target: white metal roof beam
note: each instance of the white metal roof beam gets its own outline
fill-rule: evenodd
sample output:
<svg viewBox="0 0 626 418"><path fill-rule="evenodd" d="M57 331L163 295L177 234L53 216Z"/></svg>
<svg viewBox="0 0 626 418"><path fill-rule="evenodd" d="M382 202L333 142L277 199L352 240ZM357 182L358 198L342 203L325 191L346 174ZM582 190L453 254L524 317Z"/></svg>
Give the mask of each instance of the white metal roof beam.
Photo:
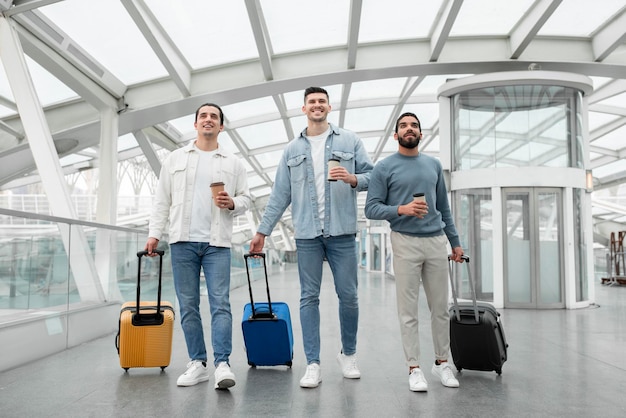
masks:
<svg viewBox="0 0 626 418"><path fill-rule="evenodd" d="M597 184L594 183L594 190L599 190L613 187L622 185L626 180L626 172L622 171L603 178L604 179L599 179L594 177L594 179L598 180Z"/></svg>
<svg viewBox="0 0 626 418"><path fill-rule="evenodd" d="M531 42L542 26L554 12L563 0L539 0L534 3L516 25L510 34L510 39L511 59L518 59Z"/></svg>
<svg viewBox="0 0 626 418"><path fill-rule="evenodd" d="M250 23L254 36L261 65L265 79L269 81L274 79L271 58L272 52L270 40L264 22L261 6L258 0L246 0L245 3Z"/></svg>
<svg viewBox="0 0 626 418"><path fill-rule="evenodd" d="M622 116L626 117L626 107L621 107L609 105L594 104L589 106L589 111L593 112L604 113L612 115Z"/></svg>
<svg viewBox="0 0 626 418"><path fill-rule="evenodd" d="M613 51L626 41L626 31L623 30L626 26L626 9L623 10L595 33L592 36L592 47L596 62L600 62L607 58Z"/></svg>
<svg viewBox="0 0 626 418"><path fill-rule="evenodd" d="M147 136L144 132L140 131L133 132L133 134L146 159L152 170L158 178L160 173L161 167L161 163L155 150Z"/></svg>
<svg viewBox="0 0 626 418"><path fill-rule="evenodd" d="M183 97L190 97L191 70L190 66L180 51L167 34L150 10L145 4L143 0L120 0L135 23L170 75Z"/></svg>
<svg viewBox="0 0 626 418"><path fill-rule="evenodd" d="M62 1L63 0L0 0L0 10L4 13L5 17L9 17L16 14L22 13L26 11L42 7L44 6Z"/></svg>
<svg viewBox="0 0 626 418"><path fill-rule="evenodd" d="M590 105L618 95L624 93L626 90L626 80L622 79L617 79L603 85L593 92L588 98L588 102Z"/></svg>
<svg viewBox="0 0 626 418"><path fill-rule="evenodd" d="M590 132L590 141L593 141L606 135L620 128L626 124L626 118L618 118L595 129L594 131Z"/></svg>
<svg viewBox="0 0 626 418"><path fill-rule="evenodd" d="M109 72L86 52L78 44L43 15L35 10L14 17L16 31L18 32L23 50L34 60L96 108L108 107L119 108L119 101L126 91L126 86Z"/></svg>
<svg viewBox="0 0 626 418"><path fill-rule="evenodd" d="M289 120L287 109L284 99L283 94L275 94L271 96L277 107L286 132L286 136L290 139L294 137L293 129Z"/></svg>
<svg viewBox="0 0 626 418"><path fill-rule="evenodd" d="M451 29L463 3L463 0L447 0L442 7L442 11L434 27L434 30L431 36L430 51L430 61L433 62L438 60L446 42L447 42Z"/></svg>
<svg viewBox="0 0 626 418"><path fill-rule="evenodd" d="M349 97L352 85L352 83L344 83L342 90L342 94L340 99L339 112L339 117L338 122L340 126L344 126L345 124L346 111L348 106Z"/></svg>
<svg viewBox="0 0 626 418"><path fill-rule="evenodd" d="M258 176L265 181L267 185L271 186L272 182L262 166L258 162L256 158L250 156L248 148L239 134L236 130L229 130L228 132L230 136L232 141L239 151L241 156L253 169Z"/></svg>
<svg viewBox="0 0 626 418"><path fill-rule="evenodd" d="M15 137L18 141L20 141L24 138L24 134L20 132L17 131L7 124L1 121L0 122L0 130L4 131Z"/></svg>
<svg viewBox="0 0 626 418"><path fill-rule="evenodd" d="M1 95L0 96L0 105L8 108L14 111L17 111L17 107L14 101L11 100Z"/></svg>
<svg viewBox="0 0 626 418"><path fill-rule="evenodd" d="M358 39L360 27L362 8L362 0L351 0L348 34L348 53L347 68L352 69L356 68L356 64L358 44Z"/></svg>

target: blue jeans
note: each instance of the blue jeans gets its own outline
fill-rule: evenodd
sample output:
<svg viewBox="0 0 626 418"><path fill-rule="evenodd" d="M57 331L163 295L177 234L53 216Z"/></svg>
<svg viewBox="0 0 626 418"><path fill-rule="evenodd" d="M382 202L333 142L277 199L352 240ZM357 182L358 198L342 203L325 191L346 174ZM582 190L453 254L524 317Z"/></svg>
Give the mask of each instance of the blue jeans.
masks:
<svg viewBox="0 0 626 418"><path fill-rule="evenodd" d="M301 287L300 314L304 349L308 364L320 362L320 325L319 298L322 279L324 257L328 260L333 275L335 288L339 302L339 315L341 334L342 352L346 355L352 355L356 353L356 346L358 322L358 288L356 246L355 234L327 237L319 236L313 239L296 239L296 243L298 258L298 269Z"/></svg>
<svg viewBox="0 0 626 418"><path fill-rule="evenodd" d="M186 342L189 358L193 360L207 361L207 355L202 322L200 314L200 267L204 271L211 315L211 336L215 365L223 361L228 362L232 349L232 317L229 298L231 254L229 248L211 246L207 243L195 242L178 242L170 245L174 284L179 304L181 319L181 323Z"/></svg>

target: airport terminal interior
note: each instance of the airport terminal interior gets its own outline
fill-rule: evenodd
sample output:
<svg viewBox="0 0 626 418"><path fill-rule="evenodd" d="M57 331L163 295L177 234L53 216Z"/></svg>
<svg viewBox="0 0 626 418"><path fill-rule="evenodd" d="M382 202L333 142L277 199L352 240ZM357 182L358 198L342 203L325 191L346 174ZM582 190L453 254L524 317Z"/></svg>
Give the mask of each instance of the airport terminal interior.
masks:
<svg viewBox="0 0 626 418"><path fill-rule="evenodd" d="M174 3L161 0L0 0L0 416L118 417L123 416L469 416L626 416L626 377L626 184L626 2L622 0L559 0L322 0L315 2L284 0L182 0ZM419 115L423 136L418 150L441 161L453 217L464 249L472 261L451 274L462 300L471 298L468 276L474 276L477 299L494 305L500 314L510 349L502 373L460 370L458 389L445 388L427 371L428 393L410 392L398 326L389 224L364 217L366 191L358 193L357 251L360 315L358 349L361 380L343 379L335 359L339 348L337 306L330 270L326 264L322 292L322 384L314 390L297 385L305 367L299 312L298 262L291 211L287 209L265 243L273 299L289 303L294 331L293 367L249 367L239 325L249 297L244 256L265 210L284 147L306 127L302 93L309 86L321 86L329 92L329 123L357 133L374 165L397 151L394 129L397 116L408 111ZM212 380L187 389L175 386L188 361L173 288L170 250L164 239L163 298L173 303L177 313L169 367L122 370L114 343L122 303L135 299L139 250L143 250L163 157L196 139L194 112L203 103L219 103L226 116L218 144L243 160L252 199L251 209L234 219L231 270L235 386L227 391L214 391ZM427 305L422 291L419 308L424 359L434 362ZM154 300L159 276L153 261L143 260L142 297ZM263 299L263 280L254 269L253 286ZM207 336L210 332L207 297L201 301Z"/></svg>

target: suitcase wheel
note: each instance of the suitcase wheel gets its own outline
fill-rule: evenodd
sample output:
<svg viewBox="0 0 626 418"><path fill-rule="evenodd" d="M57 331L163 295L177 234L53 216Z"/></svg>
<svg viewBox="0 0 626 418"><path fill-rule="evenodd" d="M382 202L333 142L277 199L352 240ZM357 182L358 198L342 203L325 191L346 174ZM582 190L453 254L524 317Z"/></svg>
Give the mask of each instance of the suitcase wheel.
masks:
<svg viewBox="0 0 626 418"><path fill-rule="evenodd" d="M252 363L253 362L248 362L249 366L253 367L251 368L256 368L256 364Z"/></svg>
<svg viewBox="0 0 626 418"><path fill-rule="evenodd" d="M161 366L161 371L164 371L167 366Z"/></svg>
<svg viewBox="0 0 626 418"><path fill-rule="evenodd" d="M129 368L127 367L124 368L125 372L128 372Z"/></svg>
<svg viewBox="0 0 626 418"><path fill-rule="evenodd" d="M496 373L499 375L503 374L502 373L502 370L500 369L496 369Z"/></svg>
<svg viewBox="0 0 626 418"><path fill-rule="evenodd" d="M292 362L290 361L285 364L290 368L292 367Z"/></svg>

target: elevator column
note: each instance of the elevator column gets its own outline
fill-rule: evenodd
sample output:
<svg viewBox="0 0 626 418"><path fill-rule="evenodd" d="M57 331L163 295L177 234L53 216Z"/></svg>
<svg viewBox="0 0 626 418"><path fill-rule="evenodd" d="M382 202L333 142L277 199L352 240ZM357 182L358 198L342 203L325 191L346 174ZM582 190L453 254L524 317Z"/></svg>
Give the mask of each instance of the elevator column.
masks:
<svg viewBox="0 0 626 418"><path fill-rule="evenodd" d="M441 150L441 162L447 175L453 212L464 250L472 257L471 267L477 280L478 299L492 301L497 307L538 309L587 307L593 300L593 248L591 202L586 183L586 172L590 165L589 156L586 97L592 90L592 79L576 74L545 71L518 71L478 75L449 81L439 89ZM461 268L456 276L464 297L469 295L466 273Z"/></svg>

